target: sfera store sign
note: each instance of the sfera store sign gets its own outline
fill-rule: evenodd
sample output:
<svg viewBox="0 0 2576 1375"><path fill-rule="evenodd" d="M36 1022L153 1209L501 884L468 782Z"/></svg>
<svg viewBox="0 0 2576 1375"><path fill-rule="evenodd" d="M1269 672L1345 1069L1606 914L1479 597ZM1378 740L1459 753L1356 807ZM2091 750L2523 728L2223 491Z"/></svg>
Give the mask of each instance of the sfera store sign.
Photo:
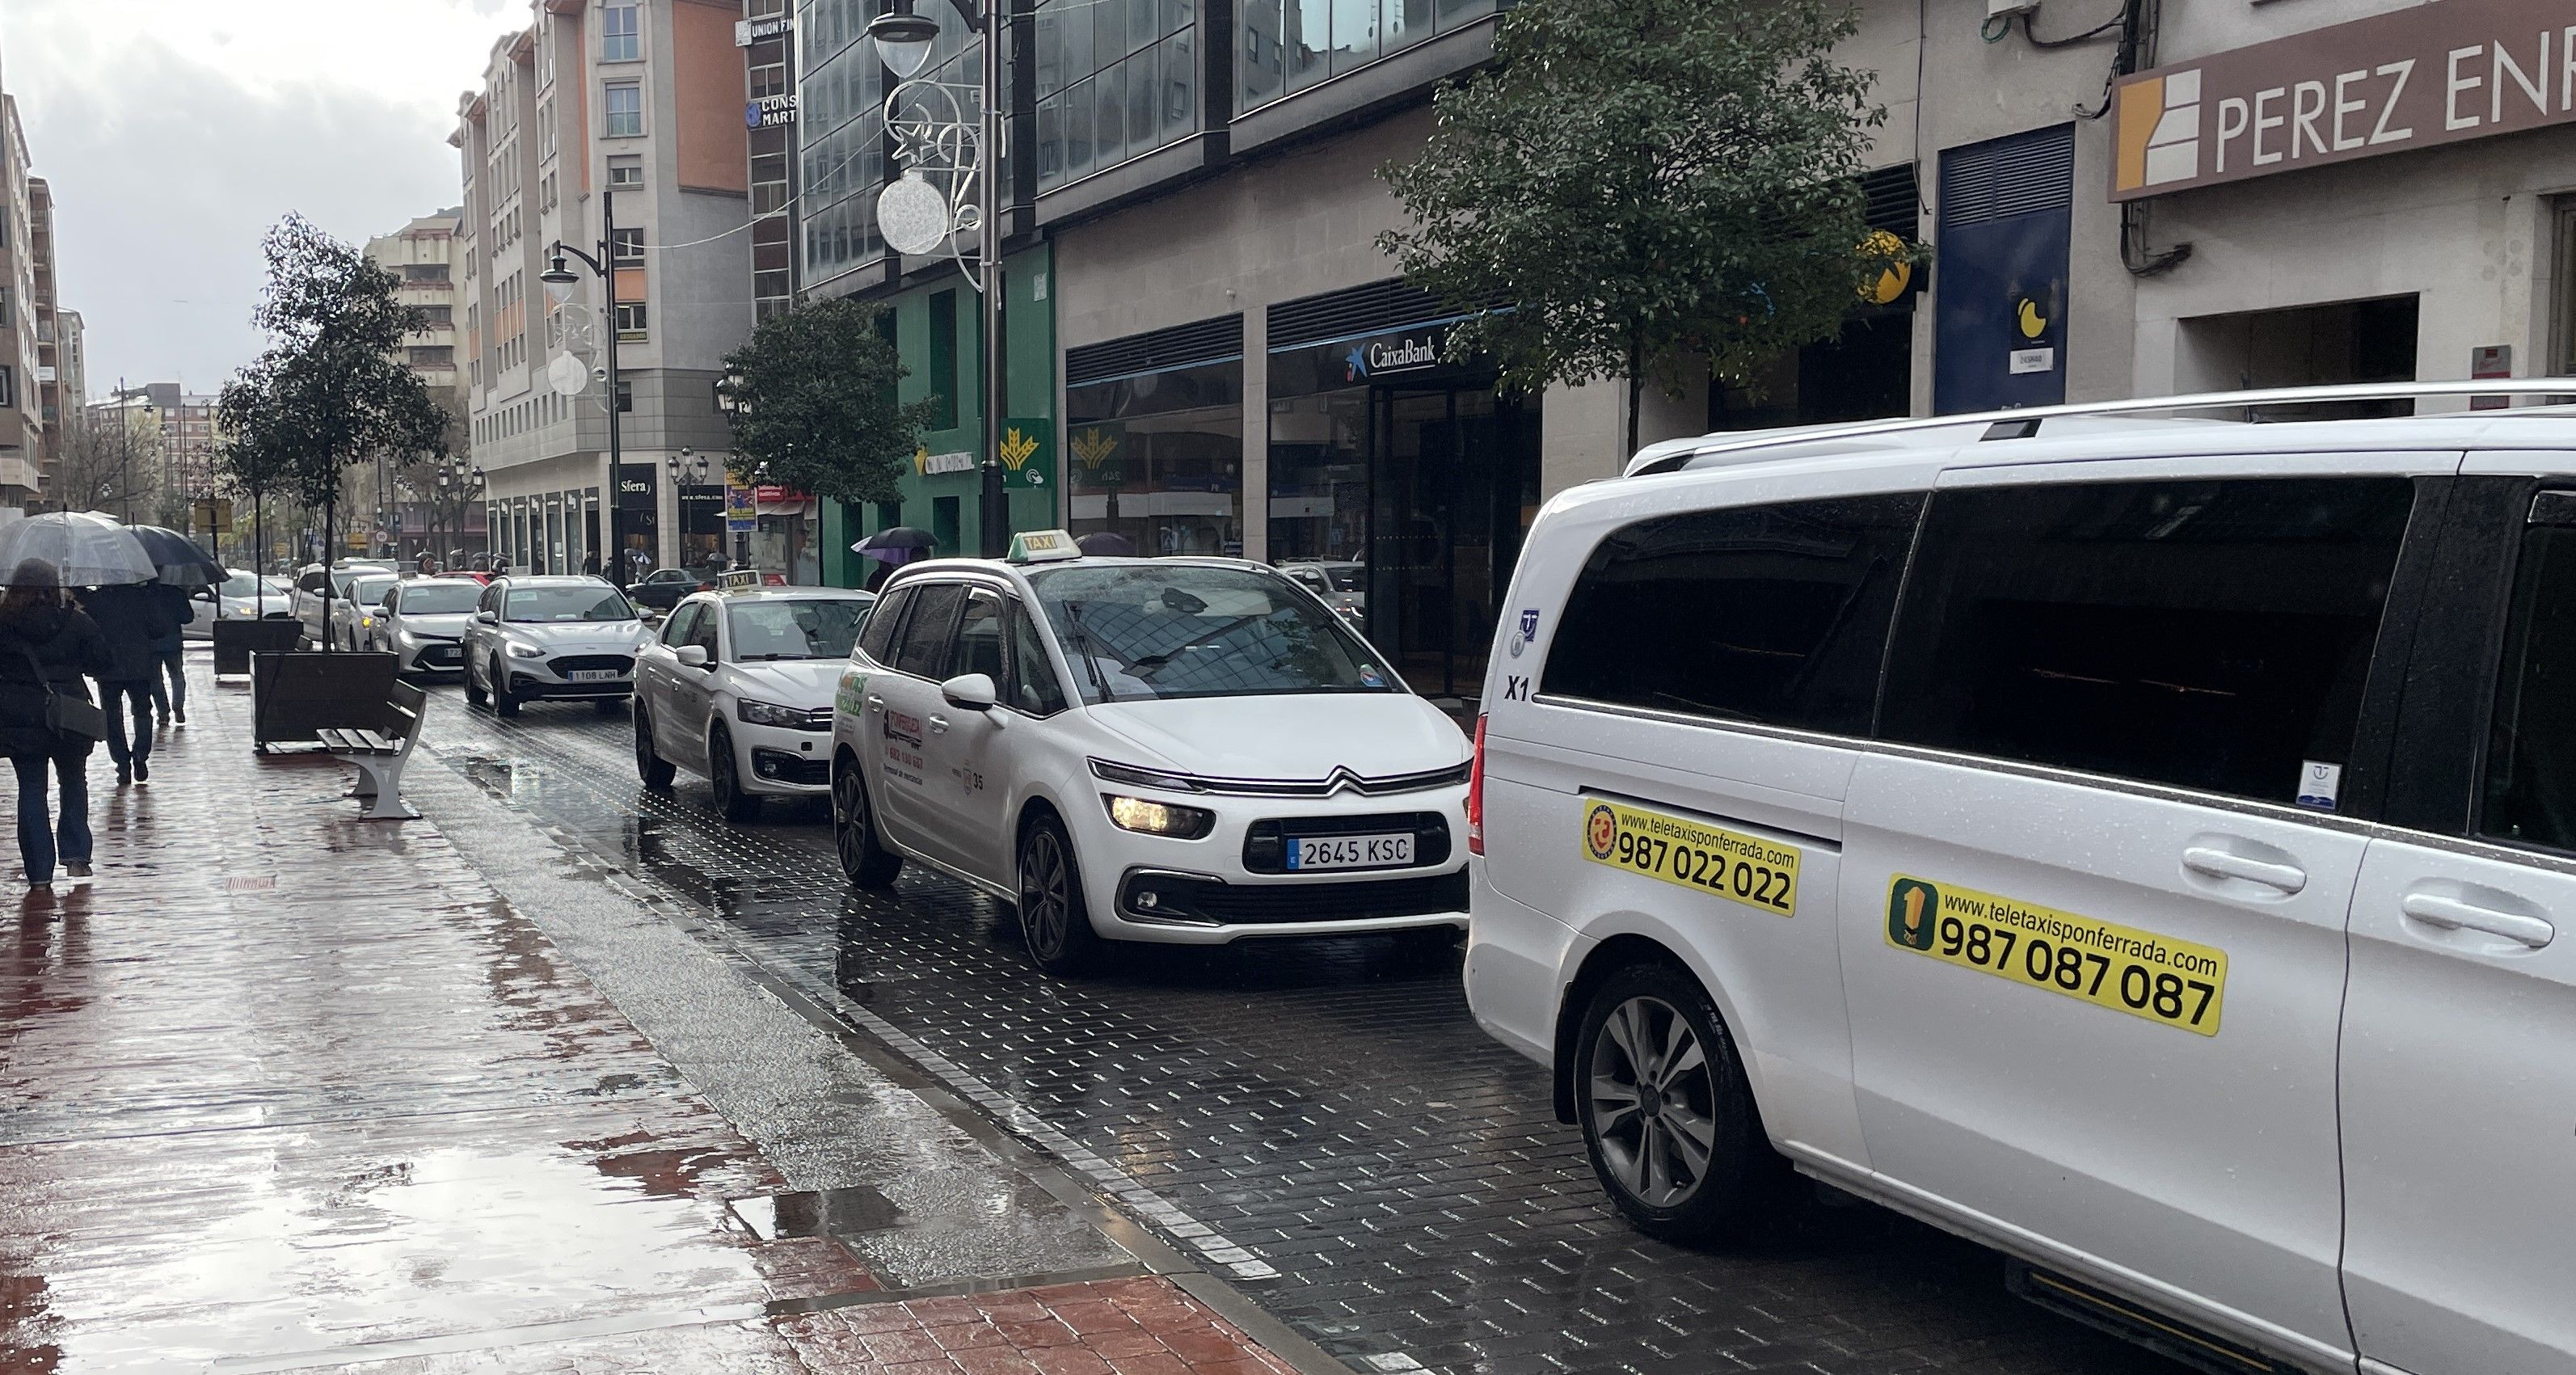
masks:
<svg viewBox="0 0 2576 1375"><path fill-rule="evenodd" d="M2114 92L2112 200L2122 201L2400 151L2576 122L2576 0L2441 0L2143 72L2120 81Z"/></svg>

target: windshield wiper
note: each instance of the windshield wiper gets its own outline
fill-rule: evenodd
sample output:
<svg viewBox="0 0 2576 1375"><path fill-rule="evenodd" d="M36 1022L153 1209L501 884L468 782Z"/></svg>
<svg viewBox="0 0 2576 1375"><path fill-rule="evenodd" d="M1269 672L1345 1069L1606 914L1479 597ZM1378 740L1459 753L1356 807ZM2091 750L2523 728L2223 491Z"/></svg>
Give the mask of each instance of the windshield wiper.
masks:
<svg viewBox="0 0 2576 1375"><path fill-rule="evenodd" d="M1068 600L1064 604L1070 637L1102 702L1113 701L1114 697L1093 655L1097 647L1083 623L1078 603Z"/></svg>

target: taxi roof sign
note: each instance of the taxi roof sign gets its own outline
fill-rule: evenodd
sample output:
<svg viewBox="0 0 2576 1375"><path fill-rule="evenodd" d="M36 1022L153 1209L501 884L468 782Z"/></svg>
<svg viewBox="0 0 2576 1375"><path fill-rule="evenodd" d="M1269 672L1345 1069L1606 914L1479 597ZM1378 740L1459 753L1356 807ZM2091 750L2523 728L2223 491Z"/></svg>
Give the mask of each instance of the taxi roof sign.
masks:
<svg viewBox="0 0 2576 1375"><path fill-rule="evenodd" d="M1058 530L1021 531L1014 535L1005 560L1011 563L1033 563L1077 559L1083 554L1068 531Z"/></svg>

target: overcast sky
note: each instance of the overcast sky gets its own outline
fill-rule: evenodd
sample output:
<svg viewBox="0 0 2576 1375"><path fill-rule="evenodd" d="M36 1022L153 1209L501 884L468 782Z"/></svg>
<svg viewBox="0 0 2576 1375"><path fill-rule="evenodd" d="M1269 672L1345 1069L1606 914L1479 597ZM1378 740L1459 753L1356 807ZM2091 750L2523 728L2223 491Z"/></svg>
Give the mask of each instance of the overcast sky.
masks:
<svg viewBox="0 0 2576 1375"><path fill-rule="evenodd" d="M49 180L55 200L58 305L82 312L87 330L87 386L95 399L118 382L173 381L211 393L263 343L249 320L261 284L260 233L288 211L300 211L332 234L357 243L461 199L458 155L447 144L459 91L477 84L492 41L530 18L526 0L0 0L0 80L18 101L35 172Z"/></svg>

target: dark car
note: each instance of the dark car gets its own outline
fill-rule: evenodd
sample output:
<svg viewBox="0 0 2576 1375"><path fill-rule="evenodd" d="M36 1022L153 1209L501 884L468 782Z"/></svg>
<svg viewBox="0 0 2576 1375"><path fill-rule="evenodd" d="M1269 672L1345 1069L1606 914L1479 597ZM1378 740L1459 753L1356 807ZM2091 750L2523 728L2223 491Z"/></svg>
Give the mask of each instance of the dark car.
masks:
<svg viewBox="0 0 2576 1375"><path fill-rule="evenodd" d="M696 591L710 589L713 585L702 578L700 574L682 569L665 568L654 572L650 576L630 585L627 589L629 599L638 605L668 612L684 597Z"/></svg>

